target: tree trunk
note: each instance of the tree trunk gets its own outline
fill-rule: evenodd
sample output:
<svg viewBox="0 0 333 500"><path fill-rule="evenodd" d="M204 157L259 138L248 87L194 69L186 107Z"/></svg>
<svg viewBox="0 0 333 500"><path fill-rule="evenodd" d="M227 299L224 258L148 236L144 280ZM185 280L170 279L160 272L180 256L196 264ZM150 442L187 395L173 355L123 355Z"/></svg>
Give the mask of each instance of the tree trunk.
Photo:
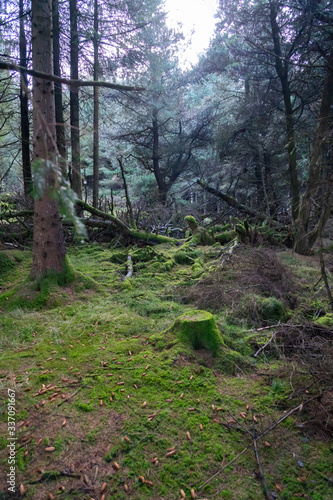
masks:
<svg viewBox="0 0 333 500"><path fill-rule="evenodd" d="M161 173L160 166L159 140L158 112L157 108L153 108L152 116L153 116L152 124L153 140L153 152L152 156L153 162L153 170L155 178L157 183L159 196L159 200L163 205L166 204L167 196L167 187Z"/></svg>
<svg viewBox="0 0 333 500"><path fill-rule="evenodd" d="M300 198L296 156L296 148L293 113L290 88L288 77L288 62L283 57L281 49L280 36L280 32L277 20L278 6L273 0L270 4L270 21L274 46L275 62L275 66L278 77L281 83L284 103L284 110L286 122L288 163L289 167L290 186L290 190L292 213L292 217L295 222L298 216Z"/></svg>
<svg viewBox="0 0 333 500"><path fill-rule="evenodd" d="M80 139L79 116L79 91L77 86L71 86L70 91L70 113L71 135L72 160L71 173L71 185L80 200L82 198L82 184L80 158ZM79 42L77 22L77 0L70 0L70 35L71 39L70 44L70 56L71 60L70 65L70 75L72 80L78 80L78 66L79 46Z"/></svg>
<svg viewBox="0 0 333 500"><path fill-rule="evenodd" d="M64 119L62 97L62 84L57 82L54 83L55 102L56 135L57 148L61 158L59 160L61 169L64 176L67 176L67 151L65 137ZM59 12L59 4L58 0L52 0L53 28L53 64L54 74L61 77L60 66L60 35Z"/></svg>
<svg viewBox="0 0 333 500"><path fill-rule="evenodd" d="M93 206L98 209L99 187L99 88L94 86L93 92L94 106L93 129ZM99 66L98 55L98 0L94 0L94 38L93 42L94 48L94 73L93 77L94 81L98 81Z"/></svg>
<svg viewBox="0 0 333 500"><path fill-rule="evenodd" d="M66 251L63 231L59 213L58 202L50 195L55 183L55 177L54 170L47 164L56 160L56 141L55 115L54 94L54 86L52 82L44 79L33 78L33 148L34 162L37 167L45 172L45 186L43 192L39 198L35 200L34 211L33 260L30 276L34 279L39 278L51 271L64 272ZM52 73L52 19L51 0L32 0L32 43L33 69L47 73Z"/></svg>
<svg viewBox="0 0 333 500"><path fill-rule="evenodd" d="M314 137L309 169L309 175L305 191L302 200L298 218L296 222L295 251L300 254L304 255L308 254L317 239L318 235L319 229L323 228L331 212L332 206L332 185L333 181L332 170L332 154L329 149L330 147L330 137L332 133L332 116L331 109L333 105L333 52L327 63L327 74L324 85L319 116L319 122Z"/></svg>
<svg viewBox="0 0 333 500"><path fill-rule="evenodd" d="M31 172L30 149L29 145L30 133L28 103L28 83L26 74L22 73L20 83L20 95L21 117L21 132L22 154L23 179L24 187L24 193L26 197L31 197L32 177ZM26 45L26 41L24 25L24 11L23 0L19 0L20 31L20 66L27 67Z"/></svg>

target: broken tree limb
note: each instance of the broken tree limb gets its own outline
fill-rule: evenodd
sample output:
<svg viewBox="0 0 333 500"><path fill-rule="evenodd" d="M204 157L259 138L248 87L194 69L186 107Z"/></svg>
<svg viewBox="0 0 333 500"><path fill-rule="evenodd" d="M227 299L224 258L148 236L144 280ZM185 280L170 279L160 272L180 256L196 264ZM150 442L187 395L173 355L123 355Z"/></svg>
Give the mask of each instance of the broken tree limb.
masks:
<svg viewBox="0 0 333 500"><path fill-rule="evenodd" d="M109 221L120 231L121 235L137 240L144 241L148 244L170 243L174 244L178 240L165 236L148 233L134 229L130 229L127 225L113 215L103 212L95 208L81 200L77 200L77 205L84 210L90 213L107 221Z"/></svg>
<svg viewBox="0 0 333 500"><path fill-rule="evenodd" d="M44 79L56 82L57 83L62 83L74 87L82 87L86 86L95 87L101 87L110 88L115 90L132 91L142 91L146 89L142 87L133 86L129 86L100 81L93 81L75 80L64 78L60 76L53 75L30 69L7 62L0 61L0 69L7 70L12 70L18 72L22 74L28 74L36 78Z"/></svg>
<svg viewBox="0 0 333 500"><path fill-rule="evenodd" d="M127 273L125 277L125 280L131 277L133 273L133 266L132 257L130 253L127 258Z"/></svg>
<svg viewBox="0 0 333 500"><path fill-rule="evenodd" d="M303 407L303 403L302 403L296 407L290 410L267 428L258 436L256 440L257 442L270 432L279 425L287 418L297 411L301 411ZM253 443L251 443L246 447L233 459L230 462L220 469L212 476L205 481L198 489L199 491L207 484L216 477L227 468L231 465L241 456L248 450L251 448Z"/></svg>
<svg viewBox="0 0 333 500"><path fill-rule="evenodd" d="M96 216L108 221L112 222L115 227L120 230L120 232L124 235L130 236L131 231L129 227L120 220L114 216L110 214L108 214L96 208L95 208L81 200L77 200L76 202L79 207L88 212Z"/></svg>
<svg viewBox="0 0 333 500"><path fill-rule="evenodd" d="M0 213L0 220L6 220L14 218L23 217L28 217L33 216L33 210L23 210L18 212L6 211Z"/></svg>
<svg viewBox="0 0 333 500"><path fill-rule="evenodd" d="M237 209L262 221L266 220L267 216L258 212L254 211L248 207L240 203L233 197L214 188L209 185L203 181L197 179L197 183L201 188L226 202L229 205Z"/></svg>
<svg viewBox="0 0 333 500"><path fill-rule="evenodd" d="M254 409L252 409L252 417L253 429L252 436L253 444L253 448L255 456L258 466L259 475L264 495L265 495L266 500L272 500L272 496L267 486L267 485L263 469L260 461L259 454L257 446L257 441L256 437L257 433L255 426L254 413Z"/></svg>

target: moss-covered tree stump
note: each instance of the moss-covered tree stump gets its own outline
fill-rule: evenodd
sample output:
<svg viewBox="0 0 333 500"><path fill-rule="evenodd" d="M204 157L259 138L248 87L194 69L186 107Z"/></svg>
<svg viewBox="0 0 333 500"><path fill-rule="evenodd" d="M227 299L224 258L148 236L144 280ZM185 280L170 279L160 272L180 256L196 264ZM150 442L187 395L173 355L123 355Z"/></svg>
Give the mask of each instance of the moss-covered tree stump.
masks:
<svg viewBox="0 0 333 500"><path fill-rule="evenodd" d="M190 343L194 349L204 348L211 351L214 355L224 345L218 328L212 314L206 311L198 310L192 310L177 318L174 324L171 328L172 330L180 340L186 343Z"/></svg>
<svg viewBox="0 0 333 500"><path fill-rule="evenodd" d="M184 220L186 221L188 225L192 232L192 237L190 242L191 244L202 245L212 245L215 243L215 239L202 227L199 227L197 222L193 216L186 216Z"/></svg>

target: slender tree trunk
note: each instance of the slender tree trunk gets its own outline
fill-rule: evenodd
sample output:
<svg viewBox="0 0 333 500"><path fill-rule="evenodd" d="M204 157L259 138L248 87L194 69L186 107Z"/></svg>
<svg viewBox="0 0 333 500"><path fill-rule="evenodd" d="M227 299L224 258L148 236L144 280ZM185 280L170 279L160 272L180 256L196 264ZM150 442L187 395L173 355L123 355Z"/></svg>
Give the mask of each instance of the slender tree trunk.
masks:
<svg viewBox="0 0 333 500"><path fill-rule="evenodd" d="M35 165L44 172L46 183L41 197L35 200L34 211L33 260L30 276L34 279L38 278L51 271L63 272L64 268L66 251L63 231L57 201L50 195L55 182L54 172L47 163L56 161L56 135L55 120L54 87L53 82L43 79L33 78L33 153ZM51 0L32 0L32 44L33 68L44 73L52 73L52 17Z"/></svg>
<svg viewBox="0 0 333 500"><path fill-rule="evenodd" d="M307 255L318 238L319 229L323 228L332 210L332 191L333 177L332 173L333 167L332 153L330 151L330 138L332 134L332 126L333 120L331 111L333 104L333 52L327 64L327 74L324 85L319 116L319 122L314 137L309 169L309 175L304 195L303 195L298 218L296 222L295 249L296 253Z"/></svg>
<svg viewBox="0 0 333 500"><path fill-rule="evenodd" d="M65 139L64 116L63 112L62 91L62 83L55 82L54 86L55 98L55 108L56 130L56 139L58 151L60 155L60 166L64 176L67 176L67 151ZM59 0L52 0L53 30L53 64L54 74L61 77L60 66L60 35L59 12Z"/></svg>
<svg viewBox="0 0 333 500"><path fill-rule="evenodd" d="M27 74L21 74L20 89L21 122L22 161L23 173L24 193L26 197L30 197L32 184L31 166L29 142L30 134L28 103L28 87ZM19 0L20 31L20 67L27 67L26 44L27 46L24 26L24 9L23 0Z"/></svg>
<svg viewBox="0 0 333 500"><path fill-rule="evenodd" d="M153 119L152 123L153 141L153 153L152 157L153 161L153 169L158 188L159 200L162 204L166 204L167 196L167 186L162 176L160 168L159 138L158 112L158 111L155 107L152 113Z"/></svg>
<svg viewBox="0 0 333 500"><path fill-rule="evenodd" d="M296 148L294 122L290 88L288 77L288 62L283 58L281 49L280 36L280 32L277 20L278 6L273 0L270 4L270 21L274 46L275 60L275 66L278 77L281 83L284 103L287 138L287 148L289 169L290 185L290 190L292 213L293 220L296 220L298 216L300 197L299 190L299 184L297 171Z"/></svg>
<svg viewBox="0 0 333 500"><path fill-rule="evenodd" d="M82 186L80 158L80 139L79 116L79 90L77 86L72 86L70 90L70 113L71 135L72 160L71 175L71 182L72 188L80 199L82 199ZM71 60L70 67L70 77L74 80L78 80L78 68L79 46L79 42L77 20L77 0L70 0L70 35L71 39L70 46L70 56Z"/></svg>
<svg viewBox="0 0 333 500"><path fill-rule="evenodd" d="M94 86L93 92L94 106L93 129L93 206L98 209L99 187L99 88ZM99 72L98 49L98 28L99 30L98 21L98 0L94 0L94 38L93 42L94 48L94 73L93 78L96 82L98 80Z"/></svg>

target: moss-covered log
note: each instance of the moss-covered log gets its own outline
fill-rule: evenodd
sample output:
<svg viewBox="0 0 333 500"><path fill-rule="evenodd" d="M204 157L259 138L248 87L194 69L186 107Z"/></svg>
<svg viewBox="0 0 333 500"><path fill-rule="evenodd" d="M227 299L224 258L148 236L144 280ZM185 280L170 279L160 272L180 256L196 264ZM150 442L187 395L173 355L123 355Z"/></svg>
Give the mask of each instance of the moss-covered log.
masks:
<svg viewBox="0 0 333 500"><path fill-rule="evenodd" d="M123 236L131 238L137 240L144 241L149 244L170 243L174 243L178 240L165 236L157 235L129 228L128 226L116 217L112 215L97 209L86 203L81 200L77 200L77 205L84 210L107 221L110 221L114 226Z"/></svg>

